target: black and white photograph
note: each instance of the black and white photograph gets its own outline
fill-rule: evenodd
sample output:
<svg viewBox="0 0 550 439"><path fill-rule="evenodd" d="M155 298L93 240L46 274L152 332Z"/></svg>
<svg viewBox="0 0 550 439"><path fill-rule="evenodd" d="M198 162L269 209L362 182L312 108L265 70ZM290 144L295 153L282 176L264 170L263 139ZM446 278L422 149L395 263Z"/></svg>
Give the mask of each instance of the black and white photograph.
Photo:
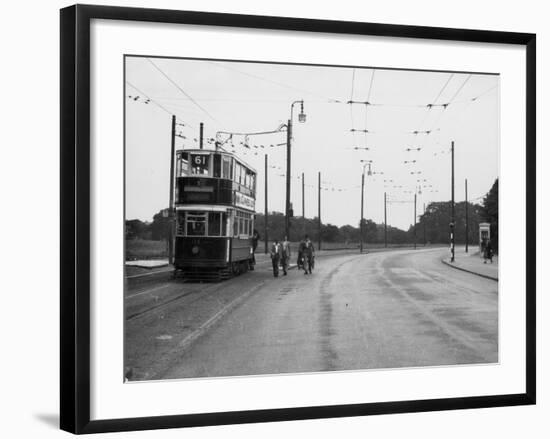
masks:
<svg viewBox="0 0 550 439"><path fill-rule="evenodd" d="M496 72L410 70L382 66L316 65L234 60L166 57L148 54L124 55L124 316L124 370L120 372L125 382L355 371L499 364L499 247L500 75Z"/></svg>

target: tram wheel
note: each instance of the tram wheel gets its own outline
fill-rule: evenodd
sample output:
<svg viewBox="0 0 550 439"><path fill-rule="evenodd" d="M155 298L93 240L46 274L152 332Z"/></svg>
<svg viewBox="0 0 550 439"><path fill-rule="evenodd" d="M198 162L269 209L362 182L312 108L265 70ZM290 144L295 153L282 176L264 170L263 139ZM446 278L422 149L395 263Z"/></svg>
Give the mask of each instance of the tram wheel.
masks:
<svg viewBox="0 0 550 439"><path fill-rule="evenodd" d="M238 263L237 262L233 262L231 266L231 270L233 275L236 276L240 274L240 268Z"/></svg>

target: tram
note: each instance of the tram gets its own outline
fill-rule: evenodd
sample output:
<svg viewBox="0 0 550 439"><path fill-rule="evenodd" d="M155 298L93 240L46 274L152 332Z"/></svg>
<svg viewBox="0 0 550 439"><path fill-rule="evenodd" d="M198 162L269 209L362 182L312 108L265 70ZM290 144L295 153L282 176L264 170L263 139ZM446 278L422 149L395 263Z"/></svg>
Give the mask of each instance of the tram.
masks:
<svg viewBox="0 0 550 439"><path fill-rule="evenodd" d="M222 280L245 272L253 268L254 261L252 246L254 222L256 184L256 171L230 152L194 149L177 151L175 165L175 185L174 192L176 223L174 261L175 275L188 279L203 280Z"/></svg>

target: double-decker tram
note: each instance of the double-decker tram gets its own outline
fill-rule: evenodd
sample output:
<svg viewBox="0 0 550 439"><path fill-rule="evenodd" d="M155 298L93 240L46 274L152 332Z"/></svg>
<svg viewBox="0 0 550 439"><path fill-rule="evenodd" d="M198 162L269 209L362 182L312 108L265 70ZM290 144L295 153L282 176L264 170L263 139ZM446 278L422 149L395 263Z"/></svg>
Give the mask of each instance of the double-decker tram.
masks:
<svg viewBox="0 0 550 439"><path fill-rule="evenodd" d="M252 238L254 222L256 183L256 171L234 155L224 151L209 151L201 149L193 150L181 150L176 153L175 186L175 202L176 226L174 259L175 275L189 279L204 280L221 280L253 269Z"/></svg>

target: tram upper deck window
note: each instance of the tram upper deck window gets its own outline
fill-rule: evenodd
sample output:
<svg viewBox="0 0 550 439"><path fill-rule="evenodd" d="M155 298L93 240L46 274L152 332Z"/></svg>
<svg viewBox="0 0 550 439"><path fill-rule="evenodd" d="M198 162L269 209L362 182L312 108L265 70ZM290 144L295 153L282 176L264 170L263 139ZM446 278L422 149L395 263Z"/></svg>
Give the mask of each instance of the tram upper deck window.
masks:
<svg viewBox="0 0 550 439"><path fill-rule="evenodd" d="M246 173L245 186L250 189L253 190L254 190L255 186L255 175L251 170L247 169L246 168Z"/></svg>
<svg viewBox="0 0 550 439"><path fill-rule="evenodd" d="M240 184L241 182L241 166L239 163L235 162L235 176L234 180L238 183Z"/></svg>
<svg viewBox="0 0 550 439"><path fill-rule="evenodd" d="M191 162L191 170L193 175L198 175L209 176L209 168L210 156L205 154L190 154Z"/></svg>
<svg viewBox="0 0 550 439"><path fill-rule="evenodd" d="M213 177L218 178L222 177L221 176L221 164L222 158L221 154L214 154L212 155L213 161Z"/></svg>
<svg viewBox="0 0 550 439"><path fill-rule="evenodd" d="M186 217L186 236L204 236L206 233L206 226L207 212L187 212Z"/></svg>
<svg viewBox="0 0 550 439"><path fill-rule="evenodd" d="M180 152L182 153L178 154L178 159L176 163L176 176L185 176L189 175L189 153L185 152Z"/></svg>
<svg viewBox="0 0 550 439"><path fill-rule="evenodd" d="M232 179L232 174L231 169L232 171L231 162L231 157L223 156L222 159L222 178L227 179Z"/></svg>

